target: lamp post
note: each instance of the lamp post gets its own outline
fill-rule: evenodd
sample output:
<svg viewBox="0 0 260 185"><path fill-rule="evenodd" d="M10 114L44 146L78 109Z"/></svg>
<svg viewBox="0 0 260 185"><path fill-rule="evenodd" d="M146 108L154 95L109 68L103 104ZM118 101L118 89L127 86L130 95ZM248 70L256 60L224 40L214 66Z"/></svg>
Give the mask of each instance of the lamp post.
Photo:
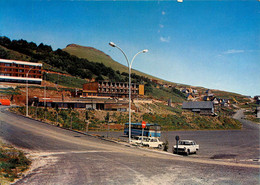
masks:
<svg viewBox="0 0 260 185"><path fill-rule="evenodd" d="M26 76L27 79L26 80L27 85L26 88L26 117L28 117L28 75L31 70L33 67L31 67L27 73Z"/></svg>
<svg viewBox="0 0 260 185"><path fill-rule="evenodd" d="M132 64L136 56L141 53L145 53L149 51L147 49L140 51L139 52L135 54L130 63L129 62L129 61L124 51L114 43L112 42L109 43L110 46L118 48L123 54L126 60L128 65L129 75L129 144L131 141L131 72Z"/></svg>

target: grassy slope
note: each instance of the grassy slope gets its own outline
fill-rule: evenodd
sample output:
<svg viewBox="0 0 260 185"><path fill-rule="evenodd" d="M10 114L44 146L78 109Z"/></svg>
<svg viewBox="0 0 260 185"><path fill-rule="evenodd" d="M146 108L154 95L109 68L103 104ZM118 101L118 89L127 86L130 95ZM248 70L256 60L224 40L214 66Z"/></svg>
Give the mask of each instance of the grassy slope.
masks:
<svg viewBox="0 0 260 185"><path fill-rule="evenodd" d="M187 99L180 96L177 94L168 92L163 90L164 89L154 88L153 86L153 92L148 94L148 96L150 96L157 99L164 101L168 101L170 98L173 103L181 103Z"/></svg>
<svg viewBox="0 0 260 185"><path fill-rule="evenodd" d="M128 67L125 66L113 60L111 57L104 53L103 52L91 47L86 47L74 44L70 44L66 48L62 49L67 52L80 58L84 58L89 60L90 61L95 62L102 63L107 66L110 67L116 71L119 70L121 73L124 72L128 73ZM132 72L132 73L136 73L137 75L144 76L150 78L159 80L163 82L167 82L165 81L163 80L158 78L141 72L133 69ZM167 83L171 83L174 84L176 83L170 82Z"/></svg>

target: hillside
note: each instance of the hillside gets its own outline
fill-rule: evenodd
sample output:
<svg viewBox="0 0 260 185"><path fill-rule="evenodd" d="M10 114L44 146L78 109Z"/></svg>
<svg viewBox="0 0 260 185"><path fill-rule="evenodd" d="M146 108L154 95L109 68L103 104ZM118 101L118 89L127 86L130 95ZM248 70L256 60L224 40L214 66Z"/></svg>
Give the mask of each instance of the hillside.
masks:
<svg viewBox="0 0 260 185"><path fill-rule="evenodd" d="M105 80L127 82L128 78L127 67L124 66L114 61L107 55L101 51L93 48L74 45L68 45L67 49L72 50L75 55L69 54L67 51L59 49L55 51L50 46L42 44L38 45L34 43L29 43L24 40L11 40L5 37L0 37L0 58L20 60L43 63L43 67L48 73L44 73L44 84L47 84L47 95L54 98L64 96L64 99L69 99L72 91L76 88L82 88L82 84L91 80ZM195 116L191 113L181 109L181 103L186 100L185 95L178 89L190 87L186 85L172 83L164 81L155 81L156 78L139 72L137 73L132 73L132 81L136 83L145 84L145 98L153 99L153 103L133 104L132 108L137 111L133 116L134 121L146 120L159 123L167 129L217 129L240 128L240 126L230 118L220 117L212 119L211 117L205 118L199 115ZM56 121L52 115L59 114L59 125L66 127L70 126L69 113L64 110L56 110L49 108L47 116ZM18 88L8 90L5 94L10 97L18 104L23 104L25 95L25 91L24 87L16 87ZM103 119L106 112L99 115L99 111L94 111L90 123L90 127L101 129L106 124ZM84 116L85 110L81 114L77 111L75 118L75 129L84 130L85 128ZM119 112L114 114L114 123L122 126L127 119L128 114ZM213 92L222 96L231 98L236 97L238 101L244 100L244 97L236 94L214 90ZM43 90L43 86L32 86L29 88L31 96L42 94ZM30 107L30 116L37 112L37 117L43 116L44 110L33 107ZM198 90L199 95L204 95L206 89L202 87L191 87ZM218 110L233 114L233 107L228 110ZM81 54L85 53L84 59L79 57L77 53ZM166 103L171 99L172 107ZM24 113L24 106L19 112ZM66 87L72 87L72 89L66 89ZM45 83L46 79L49 83ZM119 70L125 70L126 72Z"/></svg>
<svg viewBox="0 0 260 185"><path fill-rule="evenodd" d="M86 47L74 44L68 45L64 50L58 49L54 52L51 46L42 44L37 45L32 42L28 42L25 40L11 40L6 37L0 37L0 58L8 59L21 60L32 62L38 62L43 63L43 69L57 73L48 73L45 78L49 81L63 86L64 87L82 88L82 84L93 79L98 80L105 80L127 82L128 80L128 72L127 67L115 61L109 56L103 52L91 47ZM197 87L165 81L149 75L133 70L132 77L133 82L137 83L146 84L145 94L152 97L166 101L169 99L176 103L180 103L185 100L185 95L180 94L179 90L183 88L189 88L196 89L201 96L205 94L206 88L202 87ZM216 90L212 90L215 96L221 98L231 99L231 101L244 103L249 101L244 96L234 93ZM151 82L151 79L158 81ZM162 85L166 85L163 88Z"/></svg>
<svg viewBox="0 0 260 185"><path fill-rule="evenodd" d="M77 56L77 57L86 59L92 62L102 63L107 66L113 68L114 70L118 70L121 72L127 72L127 67L115 61L109 56L107 55L103 52L92 47L87 47L74 44L70 44L65 48L62 50L65 51L72 55Z"/></svg>
<svg viewBox="0 0 260 185"><path fill-rule="evenodd" d="M122 72L128 73L128 67L119 63L114 60L108 55L103 52L92 47L88 47L82 46L75 44L70 44L65 48L62 50L65 51L72 55L76 56L80 58L86 59L92 62L103 63L105 66L110 67L116 71L120 71L120 73L124 73ZM166 82L166 81L158 78L151 75L146 74L134 69L132 69L132 73L134 73L140 76L143 76L151 79L155 79L160 81L162 83L166 83ZM167 83L175 84L176 83L171 82L167 82Z"/></svg>
<svg viewBox="0 0 260 185"><path fill-rule="evenodd" d="M110 67L116 71L120 71L120 73L126 72L127 73L128 72L128 68L126 66L119 63L113 60L110 56L99 50L92 47L88 47L82 46L75 44L68 44L67 47L62 50L65 51L71 54L80 58L83 58L93 62L100 63L104 64L105 66ZM163 84L167 84L172 86L178 89L185 88L189 88L196 89L199 93L200 94L204 94L207 89L207 88L202 87L188 86L190 85L181 84L173 82L169 82L158 78L141 72L136 70L132 70L132 73L136 73L137 75L146 77L150 79L153 79L158 80L158 83ZM216 97L229 99L233 102L237 101L240 102L247 102L248 100L245 96L235 93L217 90L212 90L212 91ZM165 94L165 92L158 89L156 89L153 92L148 94L157 97L166 95L166 97L164 98L159 98L162 99L168 99L166 98L176 99L177 97L177 102L183 101L185 99L179 99L179 96L174 96Z"/></svg>

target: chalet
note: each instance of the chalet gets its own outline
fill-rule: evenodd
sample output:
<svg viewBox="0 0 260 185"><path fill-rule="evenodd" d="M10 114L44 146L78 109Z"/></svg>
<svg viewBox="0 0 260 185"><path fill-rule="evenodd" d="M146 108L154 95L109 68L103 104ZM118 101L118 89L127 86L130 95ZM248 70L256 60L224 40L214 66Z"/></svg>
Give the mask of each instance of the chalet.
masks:
<svg viewBox="0 0 260 185"><path fill-rule="evenodd" d="M207 96L209 96L213 97L214 95L210 89L207 89L205 93L206 93Z"/></svg>
<svg viewBox="0 0 260 185"><path fill-rule="evenodd" d="M181 92L187 94L185 93L189 93L189 90L185 88L181 90Z"/></svg>
<svg viewBox="0 0 260 185"><path fill-rule="evenodd" d="M256 102L256 104L260 105L260 96L255 96L254 99Z"/></svg>
<svg viewBox="0 0 260 185"><path fill-rule="evenodd" d="M181 92L186 94L191 93L194 91L190 88L185 88L181 90Z"/></svg>
<svg viewBox="0 0 260 185"><path fill-rule="evenodd" d="M194 90L193 88L192 93L197 94L198 94L198 92L195 88Z"/></svg>
<svg viewBox="0 0 260 185"><path fill-rule="evenodd" d="M191 94L193 93L188 93L186 96L187 100L193 100L194 98L195 97Z"/></svg>
<svg viewBox="0 0 260 185"><path fill-rule="evenodd" d="M214 114L214 107L213 102L209 101L200 101L196 102L183 102L182 109L190 110L190 111L201 114L202 115L210 115Z"/></svg>
<svg viewBox="0 0 260 185"><path fill-rule="evenodd" d="M213 96L204 96L203 99L203 101L213 101L215 97Z"/></svg>
<svg viewBox="0 0 260 185"><path fill-rule="evenodd" d="M219 101L221 106L229 106L230 102L230 100L228 99L220 99Z"/></svg>

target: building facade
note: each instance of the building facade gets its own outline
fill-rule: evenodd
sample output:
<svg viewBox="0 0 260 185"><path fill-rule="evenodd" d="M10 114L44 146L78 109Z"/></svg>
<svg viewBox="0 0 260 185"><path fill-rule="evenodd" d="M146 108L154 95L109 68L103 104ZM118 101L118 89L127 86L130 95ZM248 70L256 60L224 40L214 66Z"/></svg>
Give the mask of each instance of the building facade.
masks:
<svg viewBox="0 0 260 185"><path fill-rule="evenodd" d="M40 85L42 81L42 75L41 71L42 65L41 63L37 63L21 61L12 60L0 59L0 82L11 83L21 83L38 84Z"/></svg>
<svg viewBox="0 0 260 185"><path fill-rule="evenodd" d="M56 107L64 109L70 108L75 109L79 109L96 110L100 110L117 111L126 112L128 109L128 105L129 105L127 100L104 99L91 98L87 99L81 99L83 98L65 101L52 99L49 98L46 102L46 106L49 107L55 108ZM42 98L35 97L29 99L29 105L44 107L44 99Z"/></svg>
<svg viewBox="0 0 260 185"><path fill-rule="evenodd" d="M190 110L191 111L195 113L198 113L202 115L213 115L214 113L214 107L213 102L209 101L199 101L197 102L183 102L182 109Z"/></svg>
<svg viewBox="0 0 260 185"><path fill-rule="evenodd" d="M88 83L83 85L83 90L81 94L81 97L112 97L125 98L129 96L129 84L126 82L116 82L104 81L100 81L98 82L94 82ZM131 94L133 97L140 96L144 95L144 85L140 85L138 84L132 83L131 90Z"/></svg>

